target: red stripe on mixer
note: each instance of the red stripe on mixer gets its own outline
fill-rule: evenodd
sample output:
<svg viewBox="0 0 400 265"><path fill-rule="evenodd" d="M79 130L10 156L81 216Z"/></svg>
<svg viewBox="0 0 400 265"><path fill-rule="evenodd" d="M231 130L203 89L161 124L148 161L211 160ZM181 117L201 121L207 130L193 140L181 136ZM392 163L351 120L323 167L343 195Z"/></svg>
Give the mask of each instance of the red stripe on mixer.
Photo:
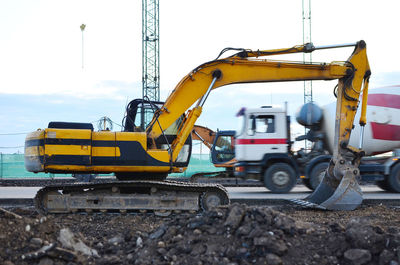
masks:
<svg viewBox="0 0 400 265"><path fill-rule="evenodd" d="M373 122L371 122L372 134L373 138L376 139L383 140L400 141L400 127L399 125L381 124Z"/></svg>
<svg viewBox="0 0 400 265"><path fill-rule="evenodd" d="M400 95L390 94L372 94L368 95L368 105L373 106L378 106L391 108L395 108L400 109Z"/></svg>

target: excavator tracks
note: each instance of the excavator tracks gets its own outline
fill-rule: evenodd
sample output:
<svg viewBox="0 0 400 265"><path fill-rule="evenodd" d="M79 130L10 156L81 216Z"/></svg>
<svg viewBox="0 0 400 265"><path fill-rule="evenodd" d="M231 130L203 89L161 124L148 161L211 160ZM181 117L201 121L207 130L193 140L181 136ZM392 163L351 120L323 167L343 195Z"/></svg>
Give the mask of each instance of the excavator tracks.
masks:
<svg viewBox="0 0 400 265"><path fill-rule="evenodd" d="M216 206L229 204L229 198L226 190L223 186L218 184L198 183L187 183L172 181L155 181L133 180L131 181L111 181L107 183L79 183L60 185L53 185L47 186L38 191L34 200L36 208L41 214L58 213L72 213L84 211L89 212L119 212L124 213L134 211L153 211L159 215L166 215L171 212L208 210Z"/></svg>

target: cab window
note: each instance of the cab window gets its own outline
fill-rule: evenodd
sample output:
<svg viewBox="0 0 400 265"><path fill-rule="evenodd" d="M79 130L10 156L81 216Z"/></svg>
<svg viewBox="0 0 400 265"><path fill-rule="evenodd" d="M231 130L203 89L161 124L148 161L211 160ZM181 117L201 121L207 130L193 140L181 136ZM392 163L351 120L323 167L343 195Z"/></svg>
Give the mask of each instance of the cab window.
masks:
<svg viewBox="0 0 400 265"><path fill-rule="evenodd" d="M248 129L248 131L249 135L253 135L256 133L275 133L275 116L273 115L261 115L255 116L257 115L252 115L249 120Z"/></svg>

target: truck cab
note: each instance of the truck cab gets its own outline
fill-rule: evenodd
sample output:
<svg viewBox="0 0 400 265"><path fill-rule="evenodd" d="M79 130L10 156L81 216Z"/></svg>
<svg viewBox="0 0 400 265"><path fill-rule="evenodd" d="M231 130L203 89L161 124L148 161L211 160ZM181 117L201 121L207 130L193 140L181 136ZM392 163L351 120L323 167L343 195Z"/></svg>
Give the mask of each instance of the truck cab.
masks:
<svg viewBox="0 0 400 265"><path fill-rule="evenodd" d="M235 145L234 147L235 142L234 137L235 139L235 131L231 130L226 130L222 131L217 131L215 137L211 150L211 161L215 167L219 167L232 168L235 160Z"/></svg>
<svg viewBox="0 0 400 265"><path fill-rule="evenodd" d="M237 132L235 142L235 156L237 160L235 175L237 177L258 179L264 183L266 187L273 192L280 193L285 193L290 191L297 182L298 168L290 150L291 146L290 137L290 120L285 109L266 106L260 108L248 109L242 108L237 115L241 120L239 129Z"/></svg>

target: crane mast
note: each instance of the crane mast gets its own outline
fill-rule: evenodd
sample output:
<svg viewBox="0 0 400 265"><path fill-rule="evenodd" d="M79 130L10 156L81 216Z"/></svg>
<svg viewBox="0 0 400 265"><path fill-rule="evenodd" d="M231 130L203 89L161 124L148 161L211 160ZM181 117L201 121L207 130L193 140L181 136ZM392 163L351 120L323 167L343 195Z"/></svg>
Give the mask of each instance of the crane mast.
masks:
<svg viewBox="0 0 400 265"><path fill-rule="evenodd" d="M160 60L159 51L159 0L142 0L142 98L151 101L160 101L160 75L159 64ZM143 110L141 120L143 128L152 118L152 113L146 113Z"/></svg>

